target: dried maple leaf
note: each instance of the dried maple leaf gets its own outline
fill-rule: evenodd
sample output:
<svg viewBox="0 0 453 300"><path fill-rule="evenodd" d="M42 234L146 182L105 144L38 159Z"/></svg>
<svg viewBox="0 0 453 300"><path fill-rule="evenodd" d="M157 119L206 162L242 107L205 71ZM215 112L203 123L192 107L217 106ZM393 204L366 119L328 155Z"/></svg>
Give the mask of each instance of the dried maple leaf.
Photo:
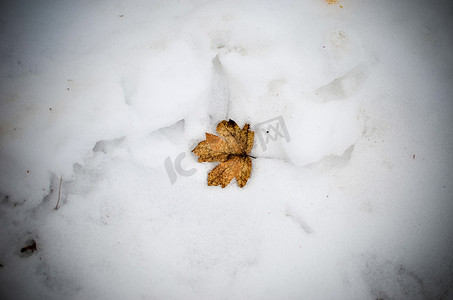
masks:
<svg viewBox="0 0 453 300"><path fill-rule="evenodd" d="M218 124L216 130L220 137L206 132L206 139L198 144L192 151L199 157L198 162L222 162L210 171L208 178L208 186L214 186L221 185L223 188L229 184L235 176L238 184L242 188L246 184L250 176L252 165L251 158L248 154L252 149L254 137L254 132L250 130L249 124L245 124L242 129L231 119L228 121L224 120Z"/></svg>

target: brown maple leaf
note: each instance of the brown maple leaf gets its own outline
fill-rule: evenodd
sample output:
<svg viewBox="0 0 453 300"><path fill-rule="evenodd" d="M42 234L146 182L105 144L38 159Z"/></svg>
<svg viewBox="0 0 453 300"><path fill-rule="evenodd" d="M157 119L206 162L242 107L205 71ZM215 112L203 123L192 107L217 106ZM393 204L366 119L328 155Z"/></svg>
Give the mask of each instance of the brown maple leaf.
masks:
<svg viewBox="0 0 453 300"><path fill-rule="evenodd" d="M208 178L208 186L214 186L221 185L223 188L229 184L235 176L238 184L242 188L247 182L250 176L252 165L251 156L247 154L252 150L254 138L254 132L249 129L249 124L245 124L242 129L231 119L228 121L224 120L218 124L216 130L220 137L206 132L206 139L198 144L192 151L199 157L198 162L222 162L210 171Z"/></svg>

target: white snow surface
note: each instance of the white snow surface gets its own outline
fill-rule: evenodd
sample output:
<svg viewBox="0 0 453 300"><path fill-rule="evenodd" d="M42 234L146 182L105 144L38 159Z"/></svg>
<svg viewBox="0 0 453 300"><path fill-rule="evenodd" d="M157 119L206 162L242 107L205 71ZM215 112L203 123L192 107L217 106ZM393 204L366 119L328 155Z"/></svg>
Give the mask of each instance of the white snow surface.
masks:
<svg viewBox="0 0 453 300"><path fill-rule="evenodd" d="M39 1L2 1L0 17L0 299L453 299L453 138L452 131L453 115L453 3L445 1L298 0L191 1ZM191 150L222 120L234 119L241 127L248 122L256 132L251 178L243 189L234 180L225 188L207 186L207 174L216 163L199 163ZM269 136L256 125L276 118L286 127L288 136ZM33 240L38 251L20 251ZM257 138L259 133L266 137L267 144Z"/></svg>

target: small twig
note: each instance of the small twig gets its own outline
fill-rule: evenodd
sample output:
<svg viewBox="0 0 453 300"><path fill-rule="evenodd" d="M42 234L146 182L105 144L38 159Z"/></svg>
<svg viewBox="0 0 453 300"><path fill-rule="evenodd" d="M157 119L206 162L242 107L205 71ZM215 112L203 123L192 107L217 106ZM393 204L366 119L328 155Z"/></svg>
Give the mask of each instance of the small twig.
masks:
<svg viewBox="0 0 453 300"><path fill-rule="evenodd" d="M58 210L58 206L60 201L61 190L62 180L62 175L60 178L59 187L58 196L58 200L56 205L55 210Z"/></svg>
<svg viewBox="0 0 453 300"><path fill-rule="evenodd" d="M21 253L26 253L24 252L31 251L33 253L35 251L37 251L37 246L35 241L33 240L31 240L30 243L31 244L26 246L22 248L21 249Z"/></svg>
<svg viewBox="0 0 453 300"><path fill-rule="evenodd" d="M258 158L250 155L248 155L248 156L255 159Z"/></svg>

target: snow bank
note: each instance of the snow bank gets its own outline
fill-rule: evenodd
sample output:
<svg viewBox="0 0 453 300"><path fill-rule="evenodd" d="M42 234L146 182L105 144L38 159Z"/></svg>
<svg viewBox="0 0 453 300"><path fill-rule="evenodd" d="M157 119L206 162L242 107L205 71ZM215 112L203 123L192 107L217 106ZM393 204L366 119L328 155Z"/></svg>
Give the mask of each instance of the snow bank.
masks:
<svg viewBox="0 0 453 300"><path fill-rule="evenodd" d="M449 131L453 122L452 81L450 4L416 2L279 1L165 1L124 3L96 2L53 3L42 1L3 4L0 31L1 38L0 181L0 295L5 299L155 299L327 299L401 299L450 298L452 294L452 216L451 188L453 140ZM215 164L197 162L191 151L207 132L214 133L218 121L233 118L240 126L249 122L256 132L251 179L242 190L233 181L226 189L206 186L206 175ZM38 251L20 250L33 240Z"/></svg>

